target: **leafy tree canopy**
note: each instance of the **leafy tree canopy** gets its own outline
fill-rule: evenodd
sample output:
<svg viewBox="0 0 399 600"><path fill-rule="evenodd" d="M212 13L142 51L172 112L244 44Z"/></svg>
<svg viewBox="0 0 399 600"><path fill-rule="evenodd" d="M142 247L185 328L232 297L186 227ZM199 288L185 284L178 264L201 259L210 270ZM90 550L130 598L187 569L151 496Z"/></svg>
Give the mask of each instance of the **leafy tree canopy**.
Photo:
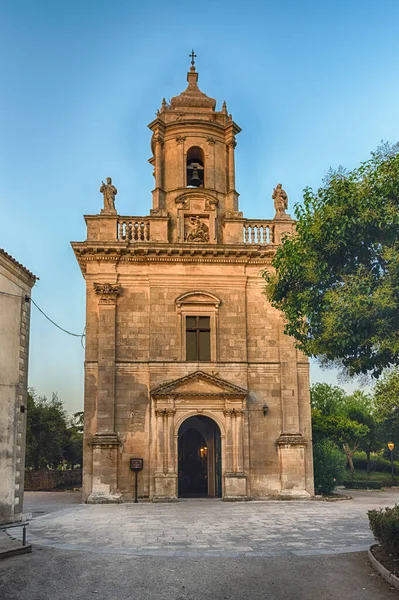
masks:
<svg viewBox="0 0 399 600"><path fill-rule="evenodd" d="M389 437L394 442L399 451L399 367L393 369L385 371L381 378L377 381L374 392L377 414L381 424L381 428L385 443L389 441Z"/></svg>
<svg viewBox="0 0 399 600"><path fill-rule="evenodd" d="M345 392L342 388L325 383L315 383L311 388L310 392L311 396L311 408L320 410L324 416L329 416L335 414L341 414L347 397Z"/></svg>
<svg viewBox="0 0 399 600"><path fill-rule="evenodd" d="M273 259L274 272L266 271L264 275L267 282L266 291L272 305L285 313L287 333L295 338L298 346L306 355L315 357L326 366L341 364L349 375L370 373L377 378L386 366L399 364L399 145L392 147L385 145L372 154L372 158L351 172L339 171L330 173L323 187L314 192L311 188L305 189L303 206L295 205L295 215L297 219L296 236L286 238Z"/></svg>
<svg viewBox="0 0 399 600"><path fill-rule="evenodd" d="M53 393L50 400L44 396L37 396L34 390L28 390L27 411L26 466L36 469L55 468L66 462L73 468L75 464L82 464L82 421L83 413L77 413L69 420L64 408L62 400L58 398L57 394Z"/></svg>

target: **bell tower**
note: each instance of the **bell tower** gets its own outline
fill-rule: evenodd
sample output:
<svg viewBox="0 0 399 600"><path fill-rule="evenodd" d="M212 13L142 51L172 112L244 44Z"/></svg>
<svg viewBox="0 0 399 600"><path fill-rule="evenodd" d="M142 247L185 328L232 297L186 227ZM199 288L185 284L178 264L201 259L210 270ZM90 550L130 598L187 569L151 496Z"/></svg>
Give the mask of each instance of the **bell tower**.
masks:
<svg viewBox="0 0 399 600"><path fill-rule="evenodd" d="M151 141L152 157L149 161L154 166L155 188L153 192L153 206L150 216L169 217L170 233L169 242L176 243L187 241L196 219L204 224L204 234L209 233L209 239L203 240L212 243L220 242L221 217L237 216L238 206L238 195L235 185L235 170L234 153L236 145L236 136L241 130L228 113L225 101L220 111L216 111L216 101L205 94L198 88L198 74L195 67L195 55L193 50L191 54L191 66L187 76L188 86L180 95L173 97L168 104L164 98L155 120L148 124L153 133Z"/></svg>

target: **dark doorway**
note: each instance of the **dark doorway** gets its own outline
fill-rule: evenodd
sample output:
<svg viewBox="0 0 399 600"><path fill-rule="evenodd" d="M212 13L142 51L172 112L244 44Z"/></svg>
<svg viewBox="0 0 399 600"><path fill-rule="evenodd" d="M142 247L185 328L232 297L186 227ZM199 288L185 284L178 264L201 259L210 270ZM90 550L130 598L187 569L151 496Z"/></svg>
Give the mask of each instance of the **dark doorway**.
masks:
<svg viewBox="0 0 399 600"><path fill-rule="evenodd" d="M220 432L219 428L213 420L202 415L189 418L180 426L178 440L178 451L179 497L216 497L221 496L221 451Z"/></svg>

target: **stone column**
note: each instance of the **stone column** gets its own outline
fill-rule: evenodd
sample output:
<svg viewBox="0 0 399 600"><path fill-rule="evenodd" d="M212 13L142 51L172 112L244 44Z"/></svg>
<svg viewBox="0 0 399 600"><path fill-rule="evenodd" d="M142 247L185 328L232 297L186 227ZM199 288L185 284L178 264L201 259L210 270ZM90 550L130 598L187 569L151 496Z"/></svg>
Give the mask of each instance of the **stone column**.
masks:
<svg viewBox="0 0 399 600"><path fill-rule="evenodd" d="M160 408L155 410L157 421L157 467L155 475L155 492L154 501L173 501L177 500L177 475L174 468L174 420L175 408Z"/></svg>
<svg viewBox="0 0 399 600"><path fill-rule="evenodd" d="M120 502L121 496L117 488L117 477L118 449L120 441L115 431L115 362L116 340L116 299L121 292L120 284L102 283L94 283L94 289L99 298L98 331L98 380L97 403L97 430L90 443L93 449L92 491L87 500L88 503L101 503Z"/></svg>
<svg viewBox="0 0 399 600"><path fill-rule="evenodd" d="M228 163L229 167L228 172L229 176L228 183L228 191L231 192L235 191L235 165L234 150L236 146L236 141L232 138L228 143Z"/></svg>
<svg viewBox="0 0 399 600"><path fill-rule="evenodd" d="M215 156L215 145L216 141L213 137L209 136L207 139L208 145L209 147L208 154L205 166L205 179L204 184L205 188L209 188L211 189L216 187L216 179Z"/></svg>
<svg viewBox="0 0 399 600"><path fill-rule="evenodd" d="M235 167L234 150L236 146L236 142L234 138L232 138L227 142L228 152L228 183L227 187L228 191L226 205L227 212L231 214L238 212L238 196L239 196L235 190ZM241 217L243 215L240 213Z"/></svg>
<svg viewBox="0 0 399 600"><path fill-rule="evenodd" d="M236 419L236 437L237 443L236 441L237 447L237 473L243 473L244 469L244 451L243 428L243 410L237 410Z"/></svg>
<svg viewBox="0 0 399 600"><path fill-rule="evenodd" d="M228 440L231 440L231 445L227 447L226 458L230 456L230 460L227 461L227 468L224 474L224 500L244 500L247 496L247 478L243 471L243 447L242 424L243 409L230 408L223 411L226 417L226 443L229 444Z"/></svg>
<svg viewBox="0 0 399 600"><path fill-rule="evenodd" d="M175 468L175 463L174 440L174 421L175 409L169 409L167 415L167 448L168 452L167 457L167 472L171 473L175 473L176 469Z"/></svg>
<svg viewBox="0 0 399 600"><path fill-rule="evenodd" d="M164 439L164 415L162 410L155 410L156 418L156 451L157 455L156 464L156 471L158 474L164 471L163 455Z"/></svg>
<svg viewBox="0 0 399 600"><path fill-rule="evenodd" d="M177 135L175 139L178 147L177 151L178 153L178 159L179 163L178 168L179 168L180 178L179 176L180 182L179 187L186 187L186 172L185 151L185 143L186 137L181 135Z"/></svg>
<svg viewBox="0 0 399 600"><path fill-rule="evenodd" d="M153 209L161 211L165 208L164 205L163 178L163 156L162 149L164 141L162 135L158 135L154 136L155 150L155 189L153 192Z"/></svg>
<svg viewBox="0 0 399 600"><path fill-rule="evenodd" d="M233 438L232 417L232 413L231 409L224 410L226 431L226 436L225 440L226 444L226 450L225 454L226 458L226 464L224 467L224 472L232 473L234 468L233 463L233 455L234 449Z"/></svg>

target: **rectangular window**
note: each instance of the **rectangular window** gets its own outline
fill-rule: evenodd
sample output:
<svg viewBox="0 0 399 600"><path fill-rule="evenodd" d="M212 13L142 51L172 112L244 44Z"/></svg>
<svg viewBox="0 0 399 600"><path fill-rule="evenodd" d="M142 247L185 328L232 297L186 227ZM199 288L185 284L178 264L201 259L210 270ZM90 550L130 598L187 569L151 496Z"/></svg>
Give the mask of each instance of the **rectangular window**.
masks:
<svg viewBox="0 0 399 600"><path fill-rule="evenodd" d="M210 350L210 317L200 317L186 316L186 361L211 361Z"/></svg>

